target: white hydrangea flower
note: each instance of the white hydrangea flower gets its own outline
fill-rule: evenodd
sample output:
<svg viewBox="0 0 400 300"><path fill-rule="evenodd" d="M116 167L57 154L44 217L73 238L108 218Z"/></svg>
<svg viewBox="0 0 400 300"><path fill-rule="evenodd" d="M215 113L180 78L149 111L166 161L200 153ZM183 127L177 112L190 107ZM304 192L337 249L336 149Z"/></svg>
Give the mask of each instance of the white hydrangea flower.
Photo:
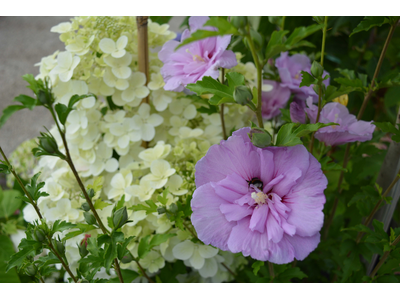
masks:
<svg viewBox="0 0 400 300"><path fill-rule="evenodd" d="M197 110L195 106L192 104L190 104L184 109L183 113L183 117L188 120L191 120L195 118L197 114Z"/></svg>
<svg viewBox="0 0 400 300"><path fill-rule="evenodd" d="M172 97L169 96L170 93L168 93L162 89L160 89L152 92L151 97L152 102L154 105L156 110L160 112L165 110L168 106L168 104L172 102Z"/></svg>
<svg viewBox="0 0 400 300"><path fill-rule="evenodd" d="M152 183L144 177L141 177L139 185L132 185L126 188L126 192L133 196L138 198L141 201L145 201L150 199L153 194L155 190L153 187Z"/></svg>
<svg viewBox="0 0 400 300"><path fill-rule="evenodd" d="M66 46L66 50L72 53L76 54L80 56L84 55L90 50L90 46L94 40L95 36L93 35L89 37L90 38L83 36L79 36L74 39L71 43Z"/></svg>
<svg viewBox="0 0 400 300"><path fill-rule="evenodd" d="M167 144L167 146L164 141L158 141L156 145L152 148L149 148L144 150L139 153L138 157L144 161L144 167L150 167L151 162L158 159L162 159L166 157L167 157L171 150L171 145Z"/></svg>
<svg viewBox="0 0 400 300"><path fill-rule="evenodd" d="M169 187L169 192L175 195L183 195L187 193L189 191L186 189L181 189L183 190L178 189L180 188L183 182L183 181L182 177L176 174L173 174L168 180L166 187Z"/></svg>
<svg viewBox="0 0 400 300"><path fill-rule="evenodd" d="M197 270L201 269L205 266L206 260L212 258L218 254L218 250L210 246L192 243L189 239L176 245L173 249L173 254L175 258L179 259L184 261L185 265L192 267ZM208 262L207 265L208 268Z"/></svg>
<svg viewBox="0 0 400 300"><path fill-rule="evenodd" d="M106 53L107 54L111 54L111 56L115 58L119 58L125 55L126 52L125 47L126 47L128 43L128 39L126 36L122 36L115 42L109 38L104 38L100 41L99 46L102 52Z"/></svg>
<svg viewBox="0 0 400 300"><path fill-rule="evenodd" d="M140 221L144 220L147 216L147 215L146 211L142 210L138 211L136 211L132 212L130 216L129 215L129 220L133 222L130 222L125 225L130 227L134 226Z"/></svg>
<svg viewBox="0 0 400 300"><path fill-rule="evenodd" d="M159 159L152 162L150 167L151 173L143 177L146 181L147 180L151 181L153 188L158 189L164 186L167 182L169 177L174 174L176 170L170 166L169 162L166 161L162 159Z"/></svg>
<svg viewBox="0 0 400 300"><path fill-rule="evenodd" d="M132 55L128 52L127 52L122 56L118 58L117 58L110 56L104 57L104 61L108 66L112 68L111 70L113 75L116 77L120 79L127 79L131 75L132 71L129 67L132 61Z"/></svg>
<svg viewBox="0 0 400 300"><path fill-rule="evenodd" d="M88 87L90 92L97 95L108 96L109 96L113 95L115 91L114 88L111 87L106 84L102 78L94 78L92 77L89 81Z"/></svg>
<svg viewBox="0 0 400 300"><path fill-rule="evenodd" d="M151 79L149 83L148 82L148 87L149 89L154 91L162 88L165 84L165 83L161 74L158 69L158 72L154 73L151 74Z"/></svg>
<svg viewBox="0 0 400 300"><path fill-rule="evenodd" d="M144 258L140 260L140 264L141 264L143 268L147 269L150 273L154 273L165 266L165 261L161 255L157 252L152 250Z"/></svg>
<svg viewBox="0 0 400 300"><path fill-rule="evenodd" d="M203 135L204 138L212 144L218 144L222 139L222 135L221 137L222 131L222 127L220 126L212 125L208 125L205 129Z"/></svg>
<svg viewBox="0 0 400 300"><path fill-rule="evenodd" d="M157 114L150 114L150 105L146 103L142 103L138 110L138 113L132 118L134 122L133 128L137 130L135 133L136 137L145 141L150 141L154 138L155 132L154 127L161 125L163 121L163 117Z"/></svg>
<svg viewBox="0 0 400 300"><path fill-rule="evenodd" d="M39 74L34 78L37 79L43 79L50 74L51 70L57 65L56 55L57 56L59 52L58 49L56 52L51 55L42 58L40 62L35 64L34 66L38 66L40 67L39 71L40 70ZM55 75L53 75L51 79L51 82L55 82Z"/></svg>
<svg viewBox="0 0 400 300"><path fill-rule="evenodd" d="M184 127L179 128L178 135L179 133L179 138L182 139L195 138L200 136L203 134L203 130L199 128L192 129L186 126L182 126Z"/></svg>
<svg viewBox="0 0 400 300"><path fill-rule="evenodd" d="M69 22L63 22L55 26L54 26L49 30L52 32L59 33L61 33L59 34L68 32L72 30L72 24Z"/></svg>
<svg viewBox="0 0 400 300"><path fill-rule="evenodd" d="M175 236L174 236L167 241L161 244L160 245L160 251L166 261L170 262L174 262L176 259L173 254L173 248L182 241L179 237Z"/></svg>
<svg viewBox="0 0 400 300"><path fill-rule="evenodd" d="M116 93L113 98L115 104L122 106L127 105L134 107L138 106L141 102L141 100L149 95L149 89L145 85L146 81L146 77L144 73L140 72L134 72L130 77L128 81L129 87L125 89L122 93Z"/></svg>
<svg viewBox="0 0 400 300"><path fill-rule="evenodd" d="M108 87L112 88L116 87L115 88L122 91L128 88L129 87L129 83L127 79L122 79L115 76L113 73L111 68L106 68L103 78L104 82ZM128 71L129 75L131 74ZM128 68L129 70L131 69L129 68Z"/></svg>
<svg viewBox="0 0 400 300"><path fill-rule="evenodd" d="M55 181L54 178L50 178L45 181L45 185L42 190L48 193L50 195L46 197L48 197L53 201L57 201L61 199L65 195L65 191L64 191L62 186Z"/></svg>
<svg viewBox="0 0 400 300"><path fill-rule="evenodd" d="M66 51L64 52L60 52L57 57L57 64L54 68L50 73L50 75L58 75L60 80L63 82L67 82L68 81L72 78L74 69L76 68L80 61L80 57L78 56L73 56L70 52Z"/></svg>
<svg viewBox="0 0 400 300"><path fill-rule="evenodd" d="M84 81L80 80L71 80L67 82L59 82L53 89L54 95L56 96L57 102L67 105L68 105L69 101L72 96L76 94L79 95L83 95L88 93L89 91L88 86ZM94 97L89 97L94 100L95 100Z"/></svg>
<svg viewBox="0 0 400 300"><path fill-rule="evenodd" d="M113 176L111 182L110 181L111 188L108 193L109 200L110 199L120 199L124 194L125 196L125 201L129 201L131 199L131 195L129 193L128 194L126 189L131 185L133 178L132 174L129 170L123 169L118 173Z"/></svg>
<svg viewBox="0 0 400 300"><path fill-rule="evenodd" d="M53 222L57 220L74 221L78 219L80 215L80 211L78 209L72 208L70 199L65 198L63 198L56 202L56 206L45 211L44 216L49 221Z"/></svg>
<svg viewBox="0 0 400 300"><path fill-rule="evenodd" d="M24 220L27 222L32 223L36 220L39 220L39 217L35 209L32 204L28 204L24 207L23 212ZM37 204L41 212L45 211L47 210L47 206L46 203L50 200L46 200L42 197L38 199Z"/></svg>

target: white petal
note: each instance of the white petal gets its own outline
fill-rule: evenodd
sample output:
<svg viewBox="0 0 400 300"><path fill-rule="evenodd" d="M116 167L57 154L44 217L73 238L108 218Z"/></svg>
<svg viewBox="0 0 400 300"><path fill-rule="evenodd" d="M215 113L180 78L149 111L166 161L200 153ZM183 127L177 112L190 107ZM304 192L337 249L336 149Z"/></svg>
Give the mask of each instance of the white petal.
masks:
<svg viewBox="0 0 400 300"><path fill-rule="evenodd" d="M70 71L69 71L62 73L59 74L59 77L62 82L66 82L70 80L72 78L73 72L71 69Z"/></svg>
<svg viewBox="0 0 400 300"><path fill-rule="evenodd" d="M117 189L124 189L125 187L125 180L122 174L120 173L116 173L118 174L114 175L111 181L112 188L113 187Z"/></svg>
<svg viewBox="0 0 400 300"><path fill-rule="evenodd" d="M122 36L117 40L116 45L117 49L120 50L124 49L126 46L128 42L128 38L126 36Z"/></svg>
<svg viewBox="0 0 400 300"><path fill-rule="evenodd" d="M159 126L163 121L163 117L157 114L152 114L147 120L148 124L150 124L155 127Z"/></svg>
<svg viewBox="0 0 400 300"><path fill-rule="evenodd" d="M200 245L199 247L199 251L200 255L204 258L211 258L218 254L218 249L214 248L210 246L204 245Z"/></svg>
<svg viewBox="0 0 400 300"><path fill-rule="evenodd" d="M196 117L197 112L196 108L193 104L189 104L191 105L188 105L185 109L183 113L183 115L186 119L190 120Z"/></svg>
<svg viewBox="0 0 400 300"><path fill-rule="evenodd" d="M104 38L100 41L99 45L100 49L105 53L109 54L115 51L116 51L116 47L115 42L111 39L107 38Z"/></svg>
<svg viewBox="0 0 400 300"><path fill-rule="evenodd" d="M120 148L124 148L128 147L130 139L131 138L127 135L123 135L125 136L121 136L118 140L118 145Z"/></svg>
<svg viewBox="0 0 400 300"><path fill-rule="evenodd" d="M143 99L144 98L148 96L149 94L149 89L147 87L143 86L139 87L134 90L134 92L137 98Z"/></svg>
<svg viewBox="0 0 400 300"><path fill-rule="evenodd" d="M150 105L146 103L141 103L143 104L139 107L138 114L144 119L148 118L148 117L150 113Z"/></svg>
<svg viewBox="0 0 400 300"><path fill-rule="evenodd" d="M118 89L123 91L124 90L128 88L129 86L129 84L127 80L125 79L118 79L116 82L115 87Z"/></svg>
<svg viewBox="0 0 400 300"><path fill-rule="evenodd" d="M113 74L118 78L123 79L127 79L131 75L132 71L129 67L125 66L121 66L123 67L115 68L116 67L112 68L112 70Z"/></svg>
<svg viewBox="0 0 400 300"><path fill-rule="evenodd" d="M117 170L119 165L118 160L114 158L110 158L106 163L105 165L105 169L106 171L111 173L116 171Z"/></svg>
<svg viewBox="0 0 400 300"><path fill-rule="evenodd" d="M200 275L204 278L212 277L216 275L218 270L218 265L215 259L213 258L209 259L206 259L206 260L203 267L199 271Z"/></svg>
<svg viewBox="0 0 400 300"><path fill-rule="evenodd" d="M155 130L153 126L149 124L144 124L141 128L142 136L142 140L146 141L150 141L154 138L155 134Z"/></svg>
<svg viewBox="0 0 400 300"><path fill-rule="evenodd" d="M119 50L112 53L111 55L116 58L119 58L125 55L126 51L125 49L121 49L123 50Z"/></svg>
<svg viewBox="0 0 400 300"><path fill-rule="evenodd" d="M175 246L172 251L175 258L182 260L185 260L190 258L193 254L194 249L194 245L191 241L187 240L185 241L180 243Z"/></svg>
<svg viewBox="0 0 400 300"><path fill-rule="evenodd" d="M72 58L72 54L66 51L65 52L61 52L58 54L57 61L58 65L61 67L68 69L71 67L73 59Z"/></svg>
<svg viewBox="0 0 400 300"><path fill-rule="evenodd" d="M189 260L191 265L196 269L200 269L204 266L205 260L200 254L198 250L196 250L198 249L194 250L193 254Z"/></svg>

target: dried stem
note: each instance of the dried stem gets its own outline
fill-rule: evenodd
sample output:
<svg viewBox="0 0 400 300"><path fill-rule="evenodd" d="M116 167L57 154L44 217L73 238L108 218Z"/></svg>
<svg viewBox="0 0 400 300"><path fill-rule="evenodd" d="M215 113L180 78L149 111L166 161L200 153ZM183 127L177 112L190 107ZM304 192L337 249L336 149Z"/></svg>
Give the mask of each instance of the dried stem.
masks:
<svg viewBox="0 0 400 300"><path fill-rule="evenodd" d="M361 119L370 98L372 94L376 79L379 74L382 65L388 46L398 22L392 25L389 32L387 37L378 62L372 79L371 84L368 91L365 96L361 107L356 119L360 120ZM334 201L334 205L333 206L326 225L325 234L325 238L327 238L328 232L334 216L338 203L339 198L337 196ZM343 164L343 168L346 168L349 157L350 144L347 144ZM344 175L344 171L341 171L338 183L338 190L340 195L342 190L341 187Z"/></svg>

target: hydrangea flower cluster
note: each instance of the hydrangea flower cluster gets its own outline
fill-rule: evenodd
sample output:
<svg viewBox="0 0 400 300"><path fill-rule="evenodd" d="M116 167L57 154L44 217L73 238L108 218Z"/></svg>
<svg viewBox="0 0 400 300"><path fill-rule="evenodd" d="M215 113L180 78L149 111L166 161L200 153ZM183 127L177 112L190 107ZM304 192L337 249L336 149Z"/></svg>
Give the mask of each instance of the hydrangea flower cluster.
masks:
<svg viewBox="0 0 400 300"><path fill-rule="evenodd" d="M96 210L105 225L115 202L125 197L124 205L128 208L148 200L160 205L156 197L168 187L167 206L181 201L185 202L188 193L194 190L194 165L206 153L210 146L218 143L222 138L222 129L219 113L207 114L196 111L201 105L186 98L184 93L169 91L160 72L163 64L157 56L163 56L155 51L165 44L172 43L176 34L170 31L167 24L162 25L149 21L148 27L150 54L150 66L149 83L145 86L146 76L137 70L137 30L135 17L77 17L50 29L60 34L60 40L65 43L65 49L43 58L37 65L41 68L38 78L49 76L57 102L67 104L72 95L92 93L96 96L83 99L69 115L65 125L67 141L75 165L86 186L93 186L96 191L94 201L101 200L103 207ZM192 271L190 277L195 276L197 281L210 281L217 282L229 280L231 275L225 268L218 266L223 262L234 270L244 263L245 259L233 260L234 254L189 241L192 237L175 226L165 214L153 213L146 214L144 210L129 210L131 223L123 227L124 236L136 236L128 246L133 255L137 255L139 239L149 234L176 233L174 237L154 249L139 262L149 274L156 273L165 266L165 262L183 261ZM85 202L80 196L81 192L68 165L56 157L45 156L40 159L34 172L41 172L41 180L46 181L45 189L49 196L39 198L38 205L48 221L64 220L76 223L85 223L81 205ZM217 66L228 66L221 63L224 58L229 58L230 66L236 65L236 55L225 50L229 37L218 38L214 41L215 50L205 49L203 55L210 56L210 69L213 75L218 73ZM245 107L227 105L225 110L226 130L243 127L251 112ZM86 237L82 234L68 240L66 244L66 254L71 270L75 273L80 257L77 244ZM24 210L25 221L33 222L37 217L32 206L28 205ZM206 20L193 18L191 22L192 30L199 28ZM54 127L51 132L56 139L60 150L64 151L63 144L57 131ZM125 269L139 270L135 261L120 266ZM93 230L85 233L95 237L101 232ZM150 96L150 104L142 103L142 98ZM244 72L247 80L251 82L253 74ZM142 141L149 142L147 150L142 147ZM101 276L110 276L100 271ZM189 278L179 277L186 282Z"/></svg>

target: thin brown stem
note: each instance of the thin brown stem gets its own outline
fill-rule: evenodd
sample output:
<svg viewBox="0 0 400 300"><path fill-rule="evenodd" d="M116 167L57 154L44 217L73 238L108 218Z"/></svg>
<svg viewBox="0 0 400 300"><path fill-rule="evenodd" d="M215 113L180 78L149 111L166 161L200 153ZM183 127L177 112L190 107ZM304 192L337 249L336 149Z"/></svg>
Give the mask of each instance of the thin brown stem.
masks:
<svg viewBox="0 0 400 300"><path fill-rule="evenodd" d="M121 271L117 258L115 258L114 261L114 268L116 272L119 279L120 283L124 283L123 277Z"/></svg>
<svg viewBox="0 0 400 300"><path fill-rule="evenodd" d="M13 168L12 167L1 147L0 146L0 151L11 172L14 176L18 182L21 188L24 192L27 197L34 208L40 219L44 219L43 218L40 212L39 208L26 189L20 178Z"/></svg>
<svg viewBox="0 0 400 300"><path fill-rule="evenodd" d="M194 238L198 239L197 235L190 229L188 225L183 222L182 222L184 226L190 233Z"/></svg>
<svg viewBox="0 0 400 300"><path fill-rule="evenodd" d="M64 268L70 276L74 281L76 284L77 280L76 277L74 275L71 271L69 267L64 261L63 259L58 253L52 244L50 240L48 243L48 245L51 250L57 257L63 266Z"/></svg>
<svg viewBox="0 0 400 300"><path fill-rule="evenodd" d="M139 268L140 269L142 274L150 283L154 283L154 281L148 276L143 268L139 262L138 258L137 260L134 261L137 263L137 264Z"/></svg>
<svg viewBox="0 0 400 300"><path fill-rule="evenodd" d="M237 274L232 271L224 262L221 262L221 264L232 276L237 277Z"/></svg>
<svg viewBox="0 0 400 300"><path fill-rule="evenodd" d="M222 102L220 109L221 126L222 126L223 139L225 140L227 139L227 135L226 130L224 116L224 105ZM224 84L225 78L225 69L223 68L221 68L221 83Z"/></svg>
<svg viewBox="0 0 400 300"><path fill-rule="evenodd" d="M40 275L39 279L41 283L45 283L45 282L41 276Z"/></svg>
<svg viewBox="0 0 400 300"><path fill-rule="evenodd" d="M373 278L380 268L384 263L389 256L389 255L391 251L386 251L383 256L382 256L380 260L371 273L370 277ZM389 245L393 246L397 245L400 241L400 235Z"/></svg>

